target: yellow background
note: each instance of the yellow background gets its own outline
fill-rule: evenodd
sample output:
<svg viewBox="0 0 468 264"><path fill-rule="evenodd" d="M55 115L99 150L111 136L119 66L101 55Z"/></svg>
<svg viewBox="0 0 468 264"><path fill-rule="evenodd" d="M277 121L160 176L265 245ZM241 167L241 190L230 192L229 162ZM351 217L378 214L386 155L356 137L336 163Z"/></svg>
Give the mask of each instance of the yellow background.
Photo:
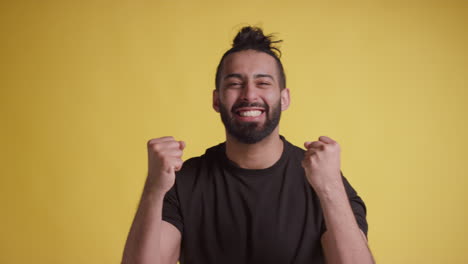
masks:
<svg viewBox="0 0 468 264"><path fill-rule="evenodd" d="M211 96L217 63L238 29L247 24L262 26L267 33L277 32L282 43L283 59L292 98L291 108L284 113L280 132L297 145L321 135L327 135L339 141L343 150L343 172L367 203L370 245L378 263L468 263L467 163L468 35L468 1L462 1L190 1L56 1L2 1L0 5L0 89L1 128L0 133L0 202L0 263L118 263L134 215L146 174L146 141L151 138L172 135L187 142L185 158L202 154L206 148L224 140L224 131L218 116L211 108Z"/></svg>

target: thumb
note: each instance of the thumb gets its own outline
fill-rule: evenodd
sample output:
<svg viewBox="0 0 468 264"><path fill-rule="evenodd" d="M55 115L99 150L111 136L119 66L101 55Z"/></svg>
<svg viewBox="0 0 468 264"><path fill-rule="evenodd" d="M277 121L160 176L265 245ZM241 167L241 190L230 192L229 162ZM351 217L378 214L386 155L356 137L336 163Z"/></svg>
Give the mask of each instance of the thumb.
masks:
<svg viewBox="0 0 468 264"><path fill-rule="evenodd" d="M175 168L172 166L171 166L167 169L166 173L171 174L175 174Z"/></svg>

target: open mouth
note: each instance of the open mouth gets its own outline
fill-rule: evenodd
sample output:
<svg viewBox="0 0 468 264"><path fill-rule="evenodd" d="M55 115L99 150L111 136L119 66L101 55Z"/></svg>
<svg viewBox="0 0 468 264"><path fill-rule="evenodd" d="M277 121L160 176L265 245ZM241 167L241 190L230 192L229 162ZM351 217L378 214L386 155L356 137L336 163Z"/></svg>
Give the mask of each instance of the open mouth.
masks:
<svg viewBox="0 0 468 264"><path fill-rule="evenodd" d="M249 110L245 111L236 111L236 114L242 117L256 117L261 115L264 111L260 110Z"/></svg>
<svg viewBox="0 0 468 264"><path fill-rule="evenodd" d="M235 110L235 114L240 117L257 117L262 115L265 111L264 109L260 108L255 108L249 107L247 108L239 108Z"/></svg>

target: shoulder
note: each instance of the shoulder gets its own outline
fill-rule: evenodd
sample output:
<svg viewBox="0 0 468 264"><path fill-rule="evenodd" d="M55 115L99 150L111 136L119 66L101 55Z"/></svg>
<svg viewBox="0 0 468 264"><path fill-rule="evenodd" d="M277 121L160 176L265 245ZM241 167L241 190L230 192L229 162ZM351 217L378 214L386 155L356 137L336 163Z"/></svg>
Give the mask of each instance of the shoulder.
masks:
<svg viewBox="0 0 468 264"><path fill-rule="evenodd" d="M294 145L285 139L284 138L285 146L285 150L288 154L290 156L294 158L298 158L302 160L304 156L305 150L295 145Z"/></svg>
<svg viewBox="0 0 468 264"><path fill-rule="evenodd" d="M211 172L216 164L219 164L220 154L219 154L222 148L222 144L215 146L207 149L203 155L190 158L184 162L180 171L176 172L175 184L173 188L175 193L176 194L181 205L190 204L190 202L193 198L193 194L196 189L203 188L209 180Z"/></svg>
<svg viewBox="0 0 468 264"><path fill-rule="evenodd" d="M201 167L211 164L216 163L222 155L224 148L224 142L217 145L209 148L208 148L203 155L191 158L185 161L184 161L183 165L181 169L177 174L177 178L183 178L192 177L197 174Z"/></svg>

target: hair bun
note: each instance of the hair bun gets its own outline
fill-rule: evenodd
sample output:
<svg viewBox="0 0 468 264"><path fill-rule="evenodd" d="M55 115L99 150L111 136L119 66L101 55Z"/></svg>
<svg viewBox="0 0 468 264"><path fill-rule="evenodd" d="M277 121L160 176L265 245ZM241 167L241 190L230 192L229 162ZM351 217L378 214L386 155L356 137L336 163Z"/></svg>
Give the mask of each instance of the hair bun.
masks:
<svg viewBox="0 0 468 264"><path fill-rule="evenodd" d="M269 50L279 54L276 54L280 57L281 53L278 48L271 45L283 41L279 40L273 41L274 36L271 34L265 36L261 28L248 26L242 28L236 36L233 41L232 48L236 50L254 49L255 50Z"/></svg>
<svg viewBox="0 0 468 264"><path fill-rule="evenodd" d="M282 42L282 40L273 40L274 35L272 34L265 36L261 28L256 27L246 26L241 29L235 37L232 44L232 48L225 52L222 57L220 62L217 67L215 79L215 86L217 90L219 89L221 82L223 67L223 62L227 56L234 53L248 50L252 50L265 53L273 57L276 61L279 73L279 85L282 90L286 87L286 77L283 66L280 59L281 55L281 51L274 44Z"/></svg>

